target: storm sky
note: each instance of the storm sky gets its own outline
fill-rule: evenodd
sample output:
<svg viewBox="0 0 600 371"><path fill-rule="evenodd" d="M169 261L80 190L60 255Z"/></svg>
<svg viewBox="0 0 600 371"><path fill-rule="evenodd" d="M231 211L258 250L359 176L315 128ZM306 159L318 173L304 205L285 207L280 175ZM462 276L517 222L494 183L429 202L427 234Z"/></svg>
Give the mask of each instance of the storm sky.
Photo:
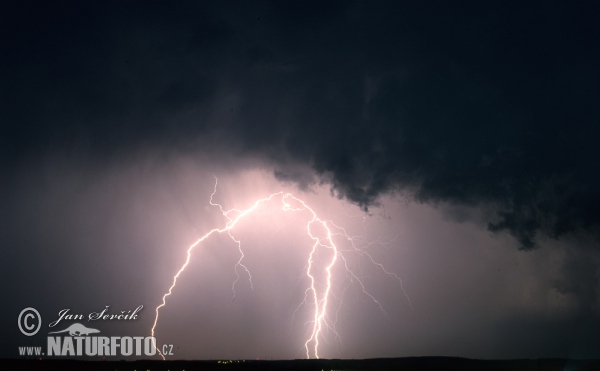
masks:
<svg viewBox="0 0 600 371"><path fill-rule="evenodd" d="M109 307L115 312L145 305L138 320L127 323L91 323L107 335L149 335L156 308L185 259L186 248L213 227L222 227L227 220L209 202L216 176L220 181L214 199L227 209L249 207L255 199L282 190L296 194L324 217L373 243L365 247L375 260L402 279L402 284L357 255L348 260L385 312L343 271L336 285L336 334L329 330L321 349L324 358L361 358L415 356L456 356L481 358L600 357L600 103L600 4L590 1L572 2L544 1L453 4L444 1L160 2L1 1L0 6L0 207L3 295L0 357L18 357L17 346L45 344L47 325L64 307L82 315ZM307 247L306 215L284 212L273 202L239 226L235 234L245 248L245 263L253 276L253 289L242 273L234 301L231 286L236 278L237 245L225 236L215 236L195 250L191 262L162 312L156 331L158 341L175 344L175 359L235 358L288 359L304 357L303 346L309 326L302 302ZM45 321L42 333L27 339L14 323L24 307L37 307Z"/></svg>

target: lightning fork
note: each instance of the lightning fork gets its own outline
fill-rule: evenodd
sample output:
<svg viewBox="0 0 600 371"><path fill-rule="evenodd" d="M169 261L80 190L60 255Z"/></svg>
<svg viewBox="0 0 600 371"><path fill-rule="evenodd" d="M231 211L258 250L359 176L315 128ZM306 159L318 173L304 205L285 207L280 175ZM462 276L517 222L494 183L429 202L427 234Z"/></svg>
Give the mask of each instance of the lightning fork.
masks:
<svg viewBox="0 0 600 371"><path fill-rule="evenodd" d="M412 306L400 279L397 275L386 270L382 264L376 262L364 249L358 248L355 243L359 236L351 236L342 228L330 221L320 219L314 210L308 206L305 202L289 193L278 192L266 197L256 200L250 208L242 210L236 209L225 210L220 204L213 202L213 198L217 191L218 180L215 176L215 184L209 202L211 206L217 206L227 221L223 228L214 228L194 242L187 250L185 262L173 277L173 281L167 292L163 295L161 304L155 309L155 318L150 333L154 337L160 309L165 306L167 298L171 295L179 277L189 264L193 249L215 233L221 234L226 232L237 245L240 256L235 266L236 278L232 285L232 289L235 299L235 284L241 279L237 268L243 268L247 275L253 289L252 276L249 270L242 262L245 256L241 246L241 242L234 237L232 230L241 219L256 210L260 204L268 202L277 196L281 196L282 210L296 212L308 211L312 217L306 224L307 235L314 241L305 268L305 275L309 278L310 286L305 290L304 299L294 313L304 304L309 305L308 300L311 296L314 313L312 315L310 335L305 341L304 346L307 358L311 358L311 351L315 358L319 358L319 341L325 328L331 330L339 340L339 335L334 328L337 320L337 310L335 314L336 321L332 324L327 321L330 296L334 296L332 290L332 271L338 259L342 261L346 274L350 276L351 281L356 281L362 290L380 309L385 314L384 310L380 302L367 291L362 281L349 267L343 252L357 252L362 256L366 255L371 263L388 275L399 281L401 290L407 298L410 305ZM325 282L324 289L318 290L315 266L319 247L331 252L331 257L324 263ZM339 250L332 237L339 236L351 242L352 250ZM313 227L321 226L326 232L324 237L320 237L313 233ZM291 202L297 202L302 207L292 207ZM165 358L161 351L156 347L157 351L164 360Z"/></svg>

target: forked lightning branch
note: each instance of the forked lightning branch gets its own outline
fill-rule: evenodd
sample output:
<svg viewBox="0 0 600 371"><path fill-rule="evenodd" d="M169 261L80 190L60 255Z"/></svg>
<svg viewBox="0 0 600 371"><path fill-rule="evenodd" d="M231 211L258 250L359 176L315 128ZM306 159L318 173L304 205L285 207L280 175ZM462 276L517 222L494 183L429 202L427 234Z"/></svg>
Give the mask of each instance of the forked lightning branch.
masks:
<svg viewBox="0 0 600 371"><path fill-rule="evenodd" d="M244 264L244 254L241 241L234 237L234 229L240 220L253 214L262 203L279 202L282 212L308 213L309 221L300 225L313 242L309 245L304 274L308 279L308 284L304 292L304 298L300 305L304 305L311 309L310 329L302 344L307 358L319 358L321 344L326 330L332 331L335 336L339 336L335 328L335 313L332 313L331 302L334 296L332 288L334 281L334 267L340 265L345 273L341 279L348 278L385 313L379 301L367 291L362 279L351 270L345 254L357 254L385 274L398 281L400 290L404 293L410 305L410 301L404 290L400 278L395 274L386 270L383 265L375 261L365 248L366 243L363 238L349 235L345 229L328 220L321 219L314 210L303 201L289 193L278 192L257 200L247 209L235 209L225 210L222 205L212 201L217 191L217 178L209 201L211 205L219 208L226 221L224 227L212 229L190 246L184 263L174 276L171 286L162 298L162 303L155 309L155 319L151 329L151 337L155 336L160 310L167 305L167 299L173 292L179 278L190 262L192 250L214 234L227 234L238 247L239 258L234 268L237 275L239 268L246 273L252 286L252 277L249 270ZM336 242L344 243L345 247L341 250ZM158 349L158 353L165 359L165 353ZM235 289L236 279L231 289ZM328 254L318 253L327 250Z"/></svg>

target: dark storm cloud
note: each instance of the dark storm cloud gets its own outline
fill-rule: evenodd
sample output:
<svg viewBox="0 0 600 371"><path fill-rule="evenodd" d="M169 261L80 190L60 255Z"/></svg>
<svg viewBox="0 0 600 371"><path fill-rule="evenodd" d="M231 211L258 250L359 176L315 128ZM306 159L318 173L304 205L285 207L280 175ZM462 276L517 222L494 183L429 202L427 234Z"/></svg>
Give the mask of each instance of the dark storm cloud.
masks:
<svg viewBox="0 0 600 371"><path fill-rule="evenodd" d="M497 214L487 225L491 231L509 231L526 248L533 248L540 233L556 238L581 231L598 234L600 224L599 119L600 9L597 3L538 2L464 5L430 2L377 3L351 2L178 3L141 2L88 4L79 2L39 3L3 3L1 36L1 157L6 166L18 164L21 159L41 155L60 147L89 153L101 159L142 147L223 152L232 150L235 155L256 154L276 164L279 178L307 183L305 173L296 171L298 165L309 165L342 196L367 209L384 193L408 190L421 202L491 207Z"/></svg>

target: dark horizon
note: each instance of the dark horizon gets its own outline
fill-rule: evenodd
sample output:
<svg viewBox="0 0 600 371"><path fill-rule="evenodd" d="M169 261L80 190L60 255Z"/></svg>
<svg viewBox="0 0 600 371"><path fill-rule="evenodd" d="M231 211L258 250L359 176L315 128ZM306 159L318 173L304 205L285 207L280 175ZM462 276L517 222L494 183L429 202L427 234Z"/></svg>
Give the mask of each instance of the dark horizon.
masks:
<svg viewBox="0 0 600 371"><path fill-rule="evenodd" d="M476 360L452 357L408 357L399 359L337 360L316 360L270 361L265 360L255 361L251 360L243 361L226 360L222 361L98 361L94 362L73 360L65 361L39 361L13 360L13 364L4 360L5 365L18 365L19 369L34 370L45 370L60 365L61 370L79 369L84 365L86 369L101 370L111 370L118 366L120 370L152 369L157 370L185 369L204 370L221 370L225 367L229 369L252 369L259 370L266 369L311 370L336 369L369 370L412 370L416 371L437 370L476 370L501 371L505 370L538 371L561 371L567 369L575 369L584 371L597 369L600 365L600 360L589 360L585 361L558 359L508 360L504 361L490 360Z"/></svg>

